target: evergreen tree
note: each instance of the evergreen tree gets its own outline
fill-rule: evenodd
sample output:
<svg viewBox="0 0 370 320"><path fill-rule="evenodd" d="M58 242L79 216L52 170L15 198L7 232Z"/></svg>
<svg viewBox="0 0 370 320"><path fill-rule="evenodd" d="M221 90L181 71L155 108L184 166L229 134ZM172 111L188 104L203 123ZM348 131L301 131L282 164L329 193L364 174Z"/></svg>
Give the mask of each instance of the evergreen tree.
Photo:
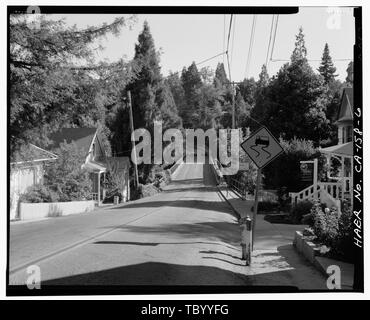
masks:
<svg viewBox="0 0 370 320"><path fill-rule="evenodd" d="M181 127L181 120L178 114L178 111L176 103L170 88L167 82L162 82L157 92L157 96L156 101L160 107L161 119L163 122L163 130L171 128L177 128Z"/></svg>
<svg viewBox="0 0 370 320"><path fill-rule="evenodd" d="M295 46L294 50L291 56L291 62L294 62L302 60L306 60L307 52L307 50L305 46L305 41L304 39L303 28L301 27L300 26L298 35L296 35L296 39Z"/></svg>
<svg viewBox="0 0 370 320"><path fill-rule="evenodd" d="M145 128L149 129L152 125L154 120L160 120L160 108L157 103L156 98L156 91L162 80L159 62L159 53L155 50L154 40L151 34L147 21L145 20L143 30L138 37L138 42L135 46L135 54L134 59L141 65L141 69L135 80L126 88L131 91L133 112L134 116L134 128Z"/></svg>
<svg viewBox="0 0 370 320"><path fill-rule="evenodd" d="M269 81L269 77L266 66L267 65L263 64L261 71L259 75L259 79L257 83L257 87L260 88L266 87L268 85Z"/></svg>
<svg viewBox="0 0 370 320"><path fill-rule="evenodd" d="M237 87L237 91L240 92L240 93L243 98L243 99L249 106L251 108L254 106L255 102L254 98L256 89L257 89L257 84L253 77L249 79L244 79Z"/></svg>
<svg viewBox="0 0 370 320"><path fill-rule="evenodd" d="M347 69L345 70L347 71L346 82L348 85L349 86L353 86L353 61L351 61L348 65Z"/></svg>
<svg viewBox="0 0 370 320"><path fill-rule="evenodd" d="M99 63L94 65L94 51L91 45L95 40L110 33L118 34L122 26L133 23L134 19L117 18L113 23L79 30L76 26L67 27L63 20L47 20L46 15L40 15L40 20L37 27L31 26L24 15L12 15L9 22L10 66L10 142L11 156L24 144L31 143L47 148L47 137L49 133L63 126L75 126L96 125L100 120L103 125L104 107L108 101L102 93L100 76L104 73L108 73L125 65L122 61L112 64Z"/></svg>
<svg viewBox="0 0 370 320"><path fill-rule="evenodd" d="M325 83L328 84L334 80L337 75L336 72L336 68L335 68L330 55L328 44L326 42L324 49L320 66L318 69L319 73L323 76Z"/></svg>
<svg viewBox="0 0 370 320"><path fill-rule="evenodd" d="M182 118L184 128L191 128L194 124L192 120L196 115L196 113L199 108L199 101L198 90L202 85L202 80L196 65L194 61L187 70L185 67L182 72L181 79L183 85L185 101L186 105L185 105L183 110L181 110L180 114Z"/></svg>
<svg viewBox="0 0 370 320"><path fill-rule="evenodd" d="M224 87L224 86L228 85L229 81L226 74L225 68L223 63L218 63L216 68L214 81L214 85L217 87Z"/></svg>
<svg viewBox="0 0 370 320"><path fill-rule="evenodd" d="M260 78L256 96L256 103L251 116L268 127L275 136L280 136L287 140L295 138L312 140L317 146L330 135L329 122L326 116L326 109L329 102L327 93L328 87L325 85L321 76L316 74L308 63L306 57L306 51L302 29L301 27L299 33L296 37L296 46L292 55L291 62L282 66L277 75L269 81L267 86L264 86L265 82L264 72Z"/></svg>
<svg viewBox="0 0 370 320"><path fill-rule="evenodd" d="M250 113L252 118L258 121L263 120L269 106L267 97L268 87L270 79L265 64L261 67L261 71L259 75L259 79L256 84L255 90L254 99L255 104ZM253 132L255 130L261 125L258 122L252 120L248 123Z"/></svg>
<svg viewBox="0 0 370 320"><path fill-rule="evenodd" d="M182 123L181 115L182 116L183 115L185 108L186 103L185 102L185 95L184 88L183 88L181 80L178 73L171 73L170 71L170 75L166 78L165 82L172 94L181 122Z"/></svg>

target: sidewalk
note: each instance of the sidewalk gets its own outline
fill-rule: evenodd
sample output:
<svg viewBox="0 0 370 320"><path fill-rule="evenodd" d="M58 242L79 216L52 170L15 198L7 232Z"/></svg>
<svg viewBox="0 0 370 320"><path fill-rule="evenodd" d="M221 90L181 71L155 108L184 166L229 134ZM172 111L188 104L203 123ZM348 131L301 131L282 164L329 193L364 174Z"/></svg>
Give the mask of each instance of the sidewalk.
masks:
<svg viewBox="0 0 370 320"><path fill-rule="evenodd" d="M307 226L303 225L275 224L265 221L263 214L258 214L257 217L255 235L255 243L254 245L255 249L274 249L282 245L292 245L294 237L295 231L301 231ZM243 200L239 197L231 190L226 187L219 187L219 189L226 200L231 206L233 210L238 217L244 217L248 215L252 218L253 215L252 208L254 204L254 199Z"/></svg>
<svg viewBox="0 0 370 320"><path fill-rule="evenodd" d="M289 285L298 287L299 289L312 290L327 290L326 279L314 266L297 253L292 244L293 242L295 231L304 229L305 225L272 224L264 220L264 215L258 214L256 222L255 238L254 249L252 259L252 264L248 269L247 273L254 276L254 285L261 285L265 284L276 285ZM226 187L220 185L219 190L223 197L230 205L237 216L244 217L248 214L251 218L253 213L251 209L254 203L252 199L243 200L232 191Z"/></svg>
<svg viewBox="0 0 370 320"><path fill-rule="evenodd" d="M264 220L264 214L258 214L256 224L253 258L252 264L259 266L264 261L260 258L265 256L266 262L270 261L272 266L274 263L274 252L280 254L280 258L288 261L293 259L294 255L299 255L295 250L292 244L293 243L295 231L301 231L307 226L303 225L273 224ZM353 265L343 262L323 257L316 257L317 262L316 269L323 275L325 282L327 277L326 272L328 266L333 265L339 265L341 272L341 277L342 289L351 290L353 282ZM231 206L235 214L239 217L244 217L248 215L252 218L253 215L252 208L254 204L254 199L243 200L232 191L226 187L219 187L219 189L225 199ZM301 257L303 265L308 263L305 259ZM299 262L296 257L294 261Z"/></svg>

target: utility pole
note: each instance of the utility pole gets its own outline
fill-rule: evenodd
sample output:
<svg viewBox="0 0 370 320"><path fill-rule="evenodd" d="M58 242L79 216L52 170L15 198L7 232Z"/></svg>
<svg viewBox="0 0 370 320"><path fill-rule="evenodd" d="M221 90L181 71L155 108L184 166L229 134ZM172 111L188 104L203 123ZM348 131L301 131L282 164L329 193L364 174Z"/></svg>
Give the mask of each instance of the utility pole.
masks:
<svg viewBox="0 0 370 320"><path fill-rule="evenodd" d="M232 129L235 129L236 127L235 103L235 94L236 92L235 85L241 84L244 82L236 82L232 81L234 82L228 82L223 84L231 84L232 88Z"/></svg>
<svg viewBox="0 0 370 320"><path fill-rule="evenodd" d="M137 163L136 152L135 140L132 140L133 154L134 159L133 160L134 164L135 178L135 187L137 188L139 184L138 173ZM131 134L131 138L134 131L133 114L132 109L131 96L131 92L129 91L128 90L127 95L129 110L130 120Z"/></svg>
<svg viewBox="0 0 370 320"><path fill-rule="evenodd" d="M253 210L252 229L252 252L255 240L255 228L258 210L258 197L260 188L261 180L261 169L258 168L257 171L257 178L255 190L255 198Z"/></svg>
<svg viewBox="0 0 370 320"><path fill-rule="evenodd" d="M232 129L235 129L235 90L234 83L232 83Z"/></svg>

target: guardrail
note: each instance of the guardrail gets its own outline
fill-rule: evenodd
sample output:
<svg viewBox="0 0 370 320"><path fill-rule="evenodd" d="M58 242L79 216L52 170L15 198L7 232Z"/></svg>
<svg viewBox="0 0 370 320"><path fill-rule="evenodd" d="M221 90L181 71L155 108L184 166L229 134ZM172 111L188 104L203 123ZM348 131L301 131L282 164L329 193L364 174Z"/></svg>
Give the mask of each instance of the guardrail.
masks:
<svg viewBox="0 0 370 320"><path fill-rule="evenodd" d="M239 180L234 178L228 177L226 181L227 181L229 187L237 193L241 198L245 200L247 192L246 185L244 182L239 181Z"/></svg>
<svg viewBox="0 0 370 320"><path fill-rule="evenodd" d="M181 157L168 169L167 169L170 175L171 178L172 175L180 165L182 162L183 164L183 157Z"/></svg>
<svg viewBox="0 0 370 320"><path fill-rule="evenodd" d="M224 177L220 169L221 165L218 160L212 157L209 158L212 165L213 172L215 176L218 185L224 182Z"/></svg>

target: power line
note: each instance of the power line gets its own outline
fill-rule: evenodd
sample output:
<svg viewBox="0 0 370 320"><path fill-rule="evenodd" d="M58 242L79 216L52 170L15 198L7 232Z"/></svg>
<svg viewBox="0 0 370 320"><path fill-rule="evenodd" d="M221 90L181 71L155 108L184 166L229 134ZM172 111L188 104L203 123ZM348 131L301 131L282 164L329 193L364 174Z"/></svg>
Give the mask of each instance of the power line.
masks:
<svg viewBox="0 0 370 320"><path fill-rule="evenodd" d="M256 15L253 15L253 19L251 33L249 47L247 59L246 69L245 70L245 77L246 79L249 71L249 68L252 52L254 40L255 29L256 21Z"/></svg>
<svg viewBox="0 0 370 320"><path fill-rule="evenodd" d="M226 27L226 16L224 13L224 17L223 21L224 19L223 30L223 52L225 52L225 43ZM223 64L225 64L225 56L223 56Z"/></svg>
<svg viewBox="0 0 370 320"><path fill-rule="evenodd" d="M229 28L228 34L227 45L226 53L228 53L229 47L230 38L232 23L233 18L233 14L231 14Z"/></svg>
<svg viewBox="0 0 370 320"><path fill-rule="evenodd" d="M235 16L233 25L233 29L232 33L233 31L232 40L231 53L231 57L230 64L232 67L233 56L234 42L235 30L236 20L236 16Z"/></svg>
<svg viewBox="0 0 370 320"><path fill-rule="evenodd" d="M351 61L354 59L348 58L344 59L332 59L333 62L340 62ZM289 62L292 60L288 59L273 59L269 61L273 62ZM308 62L318 62L322 61L322 59L307 59Z"/></svg>
<svg viewBox="0 0 370 320"><path fill-rule="evenodd" d="M204 64L202 63L208 62L208 61L220 56L226 54L224 53L228 53L226 51L221 53L220 53L214 56L209 58L195 64L197 65Z"/></svg>
<svg viewBox="0 0 370 320"><path fill-rule="evenodd" d="M273 59L273 54L275 43L278 24L279 15L278 14L275 23L275 28L274 32L273 43L271 51L270 60L272 62L288 62L292 60L288 59ZM354 59L343 58L345 59L333 59L331 60L335 62L346 61L351 61ZM320 59L307 59L308 62L318 62L323 61ZM267 62L267 59L266 60Z"/></svg>
<svg viewBox="0 0 370 320"><path fill-rule="evenodd" d="M270 49L272 37L274 21L275 19L275 15L272 16L271 25L270 34L269 39L267 52L266 57L265 66L266 64L266 70L268 66L268 57Z"/></svg>
<svg viewBox="0 0 370 320"><path fill-rule="evenodd" d="M270 61L272 61L273 53L275 44L276 36L278 25L279 15L277 15L275 23L275 27L273 41L272 49L271 50Z"/></svg>
<svg viewBox="0 0 370 320"><path fill-rule="evenodd" d="M220 53L211 57L201 61L197 63L194 64L197 66L204 63L209 61L213 59L222 55L225 55L226 51L221 53ZM165 79L177 74L178 74L182 71L177 71L165 77L162 77Z"/></svg>

